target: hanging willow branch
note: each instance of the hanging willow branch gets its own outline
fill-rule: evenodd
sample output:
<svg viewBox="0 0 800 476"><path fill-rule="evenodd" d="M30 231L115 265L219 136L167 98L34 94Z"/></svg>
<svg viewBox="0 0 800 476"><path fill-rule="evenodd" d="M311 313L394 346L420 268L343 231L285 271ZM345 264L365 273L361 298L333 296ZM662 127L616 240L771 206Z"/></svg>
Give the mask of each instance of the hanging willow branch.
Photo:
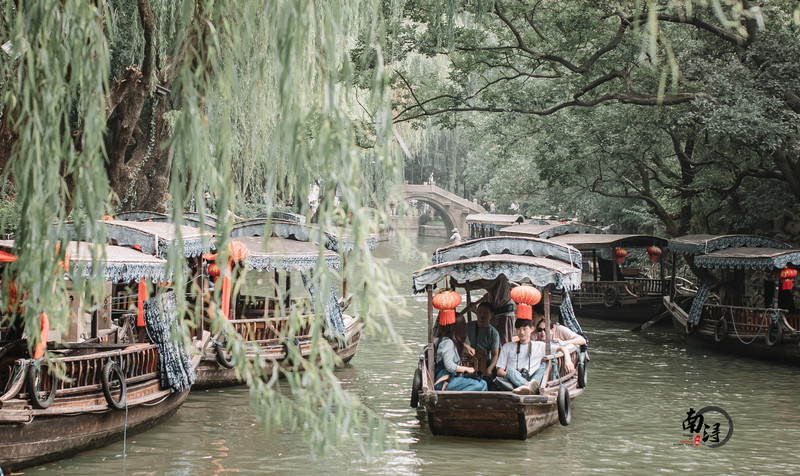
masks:
<svg viewBox="0 0 800 476"><path fill-rule="evenodd" d="M333 224L335 216L349 216L350 239L363 244L377 222L388 210L386 194L373 193L360 166L364 153L383 171L369 176L397 180L399 169L388 149L391 122L384 70L376 67L365 105L375 146L366 152L356 148L357 126L366 116L355 101L350 62L344 42L364 29L376 51L382 50L378 0L301 0L289 2L185 0L115 0L104 2L62 0L56 8L50 0L25 0L16 9L7 1L3 11L5 34L22 54L15 62L2 57L0 74L8 80L2 100L4 113L0 136L9 140L8 154L0 159L15 186L21 210L14 240L19 259L7 267L5 277L13 275L27 294L27 312L21 322L2 322L24 328L33 347L40 311L46 311L56 327L65 328L68 319L63 280L56 280L57 292L52 292L57 260L64 257L53 245L66 240L62 225L70 219L86 222L84 240L106 241L97 221L119 204L133 178L139 206L163 207L166 190L173 201L172 220L181 223L183 208L194 200L205 215L204 193L213 193L220 216L219 247L224 250L231 219L240 193L258 190L276 199L294 194L300 199L314 180L324 179L323 199L316 220L325 227ZM304 430L315 449L323 449L332 442L356 440L363 449L375 447L374 416L341 388L332 373L334 358L330 351L318 355L322 368L311 365L301 377L290 372L285 381L264 381L262 364L239 363L267 427L285 423ZM377 296L392 295L389 271L356 245L343 272L352 289L363 289L358 304L368 329L390 329L389 323L369 316L389 317L388 305ZM170 92L146 114L142 113L157 84ZM186 282L182 260L169 256L175 283ZM98 282L88 289L87 301L96 303L103 298L103 285ZM344 277L321 273L320 288ZM144 129L154 134L156 146L149 151ZM277 389L278 384L290 387L291 399ZM178 293L180 305L187 309L186 297ZM337 188L342 202L334 204L333 195ZM321 339L322 327L316 327L315 339ZM191 316L196 325L202 316Z"/></svg>

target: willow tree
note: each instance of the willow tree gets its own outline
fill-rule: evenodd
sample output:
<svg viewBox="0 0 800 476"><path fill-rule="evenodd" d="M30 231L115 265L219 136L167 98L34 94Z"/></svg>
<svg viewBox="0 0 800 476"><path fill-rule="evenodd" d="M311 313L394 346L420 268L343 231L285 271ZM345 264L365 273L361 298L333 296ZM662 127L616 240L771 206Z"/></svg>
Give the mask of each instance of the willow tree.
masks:
<svg viewBox="0 0 800 476"><path fill-rule="evenodd" d="M598 121L598 130L604 126L603 112L612 108L615 120L629 112L627 124L664 110L672 111L674 122L659 138L668 148L659 155L670 159L664 172L638 171L634 162L617 169L632 173L618 181L590 180L584 190L640 201L672 232L687 233L695 200L719 201L755 180L772 182L775 190L800 200L800 158L797 131L800 89L797 79L798 13L796 2L776 1L757 6L742 0L670 1L611 1L589 2L487 0L433 3L408 0L392 6L397 12L390 49L395 57L416 54L448 59L447 74L415 70L398 61L392 64L396 97L393 120L399 124L433 119L445 125L456 123L454 117L478 114L495 117L496 123L521 124L518 129L528 128L528 140L536 133L565 137L557 124L570 121L550 118L570 116ZM659 190L649 191L640 177L655 185L657 180L677 180L671 192L681 200L658 202ZM721 147L722 154L692 157L694 146L709 139ZM597 154L589 161L578 160L581 173L596 169L595 159L606 162ZM694 177L713 176L718 195L704 193L709 183ZM661 170L653 155L644 158L645 169ZM569 168L565 159L575 162L577 157L558 156L561 171ZM637 181L634 187L624 185L624 179ZM704 174L710 160L714 173ZM586 141L583 148L588 152L593 145ZM534 151L532 161L541 158Z"/></svg>
<svg viewBox="0 0 800 476"><path fill-rule="evenodd" d="M332 195L337 187L350 217L351 237L362 245L373 224L364 204L385 206L386 197L365 197L356 138L369 136L373 160L392 178L396 170L387 146L391 123L381 67L369 81L370 91L355 102L350 85L352 66L345 49L348 39L363 31L376 51L382 50L377 0L265 2L254 0L219 2L211 0L62 0L5 1L2 12L2 124L0 128L0 157L21 212L14 228L16 261L5 269L26 293L25 329L32 347L38 338L39 312L46 311L55 327L65 328L68 316L62 279L51 292L58 259L63 259L66 220L83 221L83 239L104 243L103 229L94 223L121 207L159 208L167 192L173 204L172 219L178 223L191 200L213 191L219 210L232 209L235 191L232 169L245 154L261 172L261 191L274 198L282 189L305 190L313 180L324 175ZM240 365L265 423L301 426L316 448L341 439L367 439L378 434L369 412L340 388L332 373L333 356L323 352L320 368L312 365L303 376L293 375L282 381L263 381L262 363ZM370 253L357 245L343 272L352 287L364 290L359 303L368 328L385 330L388 326L368 316L389 316L379 295L386 295L389 280L385 268L374 263ZM320 223L331 225L335 211L332 204L320 208ZM218 228L220 249L226 249L230 218ZM183 265L171 256L175 282L185 282ZM87 291L94 302L102 296L103 287L96 284ZM282 385L290 387L290 398L276 388ZM335 276L321 275L323 285ZM242 352L242 342L235 342L235 351ZM365 110L371 121L361 120ZM204 201L197 200L202 214Z"/></svg>

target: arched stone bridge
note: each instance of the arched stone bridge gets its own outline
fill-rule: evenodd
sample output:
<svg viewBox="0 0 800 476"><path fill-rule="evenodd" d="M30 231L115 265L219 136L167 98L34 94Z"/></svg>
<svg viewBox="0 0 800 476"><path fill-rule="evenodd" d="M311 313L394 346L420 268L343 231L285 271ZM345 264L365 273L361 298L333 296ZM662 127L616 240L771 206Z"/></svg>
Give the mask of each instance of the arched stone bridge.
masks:
<svg viewBox="0 0 800 476"><path fill-rule="evenodd" d="M488 213L483 207L478 205L477 200L470 201L439 187L426 183L419 185L410 184L406 182L402 187L398 186L392 189L393 195L405 201L415 200L426 203L433 208L442 219L448 232L455 226L464 237L468 229L465 218L470 214Z"/></svg>

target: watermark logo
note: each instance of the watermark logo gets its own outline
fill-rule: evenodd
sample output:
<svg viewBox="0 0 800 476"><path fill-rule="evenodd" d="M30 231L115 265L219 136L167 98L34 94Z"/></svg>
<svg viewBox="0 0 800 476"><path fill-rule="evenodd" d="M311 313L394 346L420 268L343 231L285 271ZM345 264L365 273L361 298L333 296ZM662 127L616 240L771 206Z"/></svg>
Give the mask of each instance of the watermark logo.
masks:
<svg viewBox="0 0 800 476"><path fill-rule="evenodd" d="M731 417L726 411L719 407L715 406L706 406L697 411L689 407L686 418L683 422L682 430L690 432L684 436L691 439L682 440L680 444L699 446L702 444L710 448L717 448L723 445L729 441L733 433L734 426ZM724 438L720 436L724 434Z"/></svg>

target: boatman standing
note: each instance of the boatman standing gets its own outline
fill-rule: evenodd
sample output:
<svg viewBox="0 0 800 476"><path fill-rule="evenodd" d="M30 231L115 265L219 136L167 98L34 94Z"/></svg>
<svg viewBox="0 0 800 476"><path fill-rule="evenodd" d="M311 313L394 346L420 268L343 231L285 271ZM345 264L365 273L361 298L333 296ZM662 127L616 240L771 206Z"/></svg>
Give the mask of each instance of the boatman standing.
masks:
<svg viewBox="0 0 800 476"><path fill-rule="evenodd" d="M460 244L462 240L457 228L453 228L452 230L452 234L449 240L451 245L453 245Z"/></svg>

